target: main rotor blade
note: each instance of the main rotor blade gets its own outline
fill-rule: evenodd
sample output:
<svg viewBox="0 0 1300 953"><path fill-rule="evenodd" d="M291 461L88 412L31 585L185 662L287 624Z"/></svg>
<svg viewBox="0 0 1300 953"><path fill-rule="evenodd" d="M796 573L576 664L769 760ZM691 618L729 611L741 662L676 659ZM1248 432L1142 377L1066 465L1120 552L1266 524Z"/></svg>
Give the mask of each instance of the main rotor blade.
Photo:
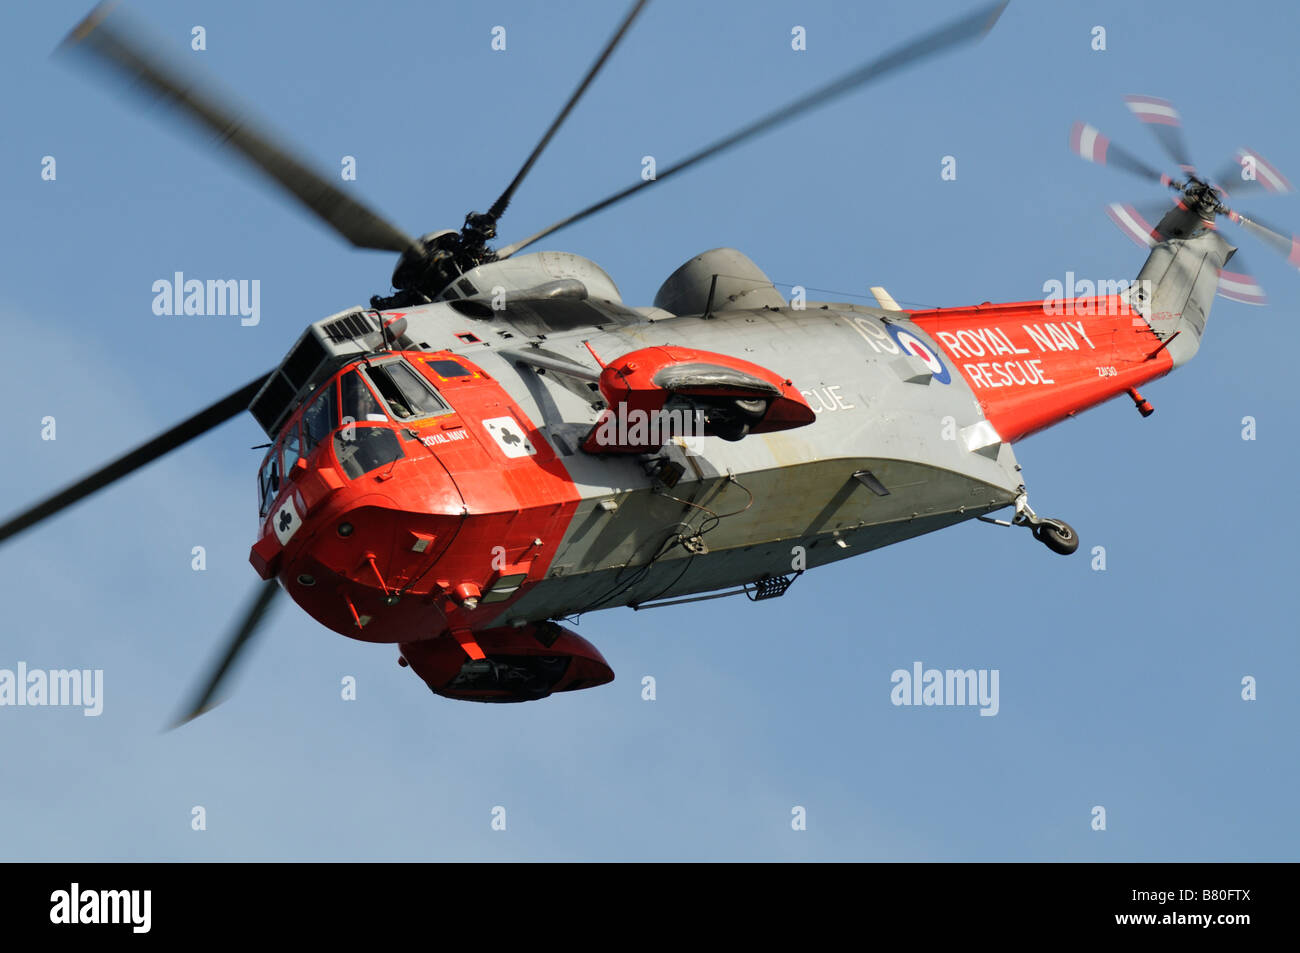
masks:
<svg viewBox="0 0 1300 953"><path fill-rule="evenodd" d="M560 127L586 91L629 29L632 23L649 1L637 0L599 56L590 68L563 108L554 120L507 188L493 204L487 213L495 222L503 214L517 189Z"/></svg>
<svg viewBox="0 0 1300 953"><path fill-rule="evenodd" d="M498 259L507 258L540 239L601 211L631 196L649 185L655 184L778 126L782 125L890 73L965 42L977 39L992 29L1009 0L1001 0L898 47L873 61L754 121L658 173L657 179L641 181L549 226L525 239L497 251Z"/></svg>
<svg viewBox="0 0 1300 953"><path fill-rule="evenodd" d="M78 51L129 80L137 80L179 109L181 114L215 132L221 141L236 150L356 247L400 252L416 246L414 240L389 222L342 191L253 124L238 117L237 110L175 66L168 65L146 51L150 43L137 31L129 31L126 22L109 23L109 5L100 3L65 39L59 48Z"/></svg>
<svg viewBox="0 0 1300 953"><path fill-rule="evenodd" d="M1163 185L1169 185L1172 181L1169 176L1162 174L1126 150L1114 144L1094 126L1081 122L1075 122L1070 130L1070 150L1086 161L1122 169L1145 179L1158 182Z"/></svg>
<svg viewBox="0 0 1300 953"><path fill-rule="evenodd" d="M100 490L217 426L246 409L268 376L264 375L79 481L22 513L0 526L0 542L13 536Z"/></svg>
<svg viewBox="0 0 1300 953"><path fill-rule="evenodd" d="M1235 211L1224 209L1230 220L1248 230L1286 258L1293 267L1300 269L1300 238L1264 224L1258 220Z"/></svg>
<svg viewBox="0 0 1300 953"><path fill-rule="evenodd" d="M1243 147L1236 150L1234 162L1219 170L1213 182L1230 195L1237 195L1262 192L1287 193L1294 191L1294 187L1279 170L1256 152Z"/></svg>
<svg viewBox="0 0 1300 953"><path fill-rule="evenodd" d="M227 641L225 653L195 693L191 704L186 707L185 712L171 727L178 727L201 715L219 703L217 697L223 681L240 653L258 629L266 613L280 588L274 579L259 585L238 626Z"/></svg>
<svg viewBox="0 0 1300 953"><path fill-rule="evenodd" d="M1124 97L1125 103L1135 116L1149 128L1167 154L1188 173L1195 171L1181 133L1181 118L1175 107L1169 101L1150 96L1129 95Z"/></svg>

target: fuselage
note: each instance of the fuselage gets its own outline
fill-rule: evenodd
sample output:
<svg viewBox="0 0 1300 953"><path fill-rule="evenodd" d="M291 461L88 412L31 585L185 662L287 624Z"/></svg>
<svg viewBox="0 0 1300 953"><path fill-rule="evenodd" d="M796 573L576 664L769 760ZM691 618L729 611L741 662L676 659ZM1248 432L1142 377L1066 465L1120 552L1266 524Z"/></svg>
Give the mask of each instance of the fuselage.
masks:
<svg viewBox="0 0 1300 953"><path fill-rule="evenodd" d="M477 267L444 300L398 312L351 311L313 324L254 403L253 412L276 438L259 475L262 525L251 559L264 578L276 577L297 603L324 625L352 638L413 646L451 634L462 642L592 610L689 596L791 575L1013 505L1024 489L1010 442L1166 372L1172 363L1147 325L1128 314L1107 315L1114 298L1095 299L1096 314L1055 316L1039 302L917 313L826 302L792 307L771 288L727 294L717 279L681 294L681 281L656 300L695 310L677 315L661 307L627 308L603 270L578 256L543 253ZM671 438L649 453L591 452L583 447L607 404L593 380L604 364L622 355L665 346L733 356L787 380L814 414L806 427L727 440L716 437Z"/></svg>
<svg viewBox="0 0 1300 953"><path fill-rule="evenodd" d="M1013 503L1021 483L1008 445L993 453L972 452L961 437L985 419L967 384L953 371L938 382L918 358L901 350L889 325L929 338L901 315L848 305L716 310L710 317L677 316L590 297L513 302L507 292L504 309L486 314L446 301L374 318L406 321L403 344L342 365L317 383L285 421L263 467L262 535L253 559L265 574L274 573L304 609L339 633L371 641L406 642L439 636L455 626L484 629L743 585L858 554ZM600 394L585 381L524 363L514 355L532 351L599 372L593 355L609 359L658 344L736 355L791 379L817 416L810 426L731 441L710 437L671 440L654 454L592 454L580 448L601 413ZM388 396L417 378L425 397ZM670 487L660 477L665 460L681 469Z"/></svg>

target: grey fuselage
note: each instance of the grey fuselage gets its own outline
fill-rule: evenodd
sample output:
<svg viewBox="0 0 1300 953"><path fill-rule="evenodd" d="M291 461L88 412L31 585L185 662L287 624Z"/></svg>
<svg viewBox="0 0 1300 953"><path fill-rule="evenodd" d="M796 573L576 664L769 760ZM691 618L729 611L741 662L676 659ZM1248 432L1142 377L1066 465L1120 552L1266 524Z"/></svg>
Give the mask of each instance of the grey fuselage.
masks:
<svg viewBox="0 0 1300 953"><path fill-rule="evenodd" d="M576 513L552 554L545 580L536 582L492 624L513 624L612 606L633 605L738 586L843 559L1013 505L1024 488L1010 444L977 445L985 415L968 385L954 372L943 382L914 356L902 352L887 328L891 323L939 349L903 312L845 304L812 303L792 308L753 263L736 251L721 249L693 258L666 282L655 303L694 312L676 314L664 307L627 308L610 278L592 262L574 255L546 251L483 265L469 272L434 303L406 310L402 348L461 353L497 380L555 450L581 496ZM733 443L713 436L671 441L655 455L591 454L580 448L604 406L589 377L600 371L592 352L605 361L660 344L725 354L758 364L793 382L817 416L812 424L784 432L749 435ZM307 329L338 359L368 350L363 342L333 340L324 331L337 314ZM663 458L679 464L683 474L670 488L651 474ZM568 361L589 375L556 373Z"/></svg>

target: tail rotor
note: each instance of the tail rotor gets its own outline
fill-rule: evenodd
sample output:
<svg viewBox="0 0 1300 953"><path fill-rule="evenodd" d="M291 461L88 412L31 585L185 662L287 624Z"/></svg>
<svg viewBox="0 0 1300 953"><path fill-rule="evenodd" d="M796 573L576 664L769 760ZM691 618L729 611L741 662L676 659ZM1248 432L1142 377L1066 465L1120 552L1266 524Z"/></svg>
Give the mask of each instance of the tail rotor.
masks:
<svg viewBox="0 0 1300 953"><path fill-rule="evenodd" d="M1253 150L1238 149L1233 163L1225 166L1212 178L1203 178L1197 171L1183 138L1181 116L1171 102L1151 96L1125 96L1126 106L1152 133L1167 156L1180 167L1179 178L1164 173L1113 142L1092 125L1077 121L1070 130L1070 150L1088 162L1117 168L1150 182L1158 183L1176 193L1173 205L1109 203L1105 212L1124 233L1142 247L1150 247L1169 239L1184 239L1216 227L1216 219L1220 214L1284 256L1291 265L1300 271L1300 240L1293 234L1263 223L1255 216L1232 209L1225 203L1230 195L1283 194L1295 191L1291 183L1276 167ZM1222 271L1217 294L1240 303L1262 306L1267 300L1258 282L1244 271Z"/></svg>

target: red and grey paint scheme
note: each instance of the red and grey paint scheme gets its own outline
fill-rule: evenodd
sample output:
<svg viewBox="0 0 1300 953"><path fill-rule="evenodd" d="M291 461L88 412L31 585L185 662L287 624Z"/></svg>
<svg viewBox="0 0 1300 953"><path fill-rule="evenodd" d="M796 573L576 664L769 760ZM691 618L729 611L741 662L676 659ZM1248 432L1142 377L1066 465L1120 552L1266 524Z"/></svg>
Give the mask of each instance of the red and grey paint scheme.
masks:
<svg viewBox="0 0 1300 953"><path fill-rule="evenodd" d="M559 623L592 610L745 594L756 600L779 596L805 570L976 518L1026 527L1051 550L1068 556L1080 546L1072 527L1030 509L1013 443L1125 393L1145 418L1154 411L1137 389L1191 359L1200 345L1214 294L1260 305L1264 292L1246 272L1224 270L1234 253L1214 224L1221 214L1300 266L1300 240L1224 204L1229 192L1292 190L1277 168L1246 149L1227 170L1203 178L1189 162L1177 109L1161 98L1131 95L1126 102L1182 171L1175 180L1081 122L1068 140L1075 154L1177 192L1173 207L1110 206L1111 217L1150 255L1134 282L1057 299L908 312L877 287L875 306L784 299L764 273L739 251L714 248L670 274L649 307L627 306L610 276L586 257L524 249L643 190L910 64L978 40L999 20L1006 0L973 10L806 93L646 178L504 247L489 245L525 177L646 4L636 0L507 187L484 212L470 211L461 227L413 236L338 186L202 82L152 53L152 44L102 6L75 28L64 45L165 99L246 159L352 246L397 253L389 294L310 325L277 368L0 526L0 542L97 491L248 408L272 440L258 475L261 524L250 558L263 584L186 718L204 711L280 587L325 627L356 639L397 644L406 663L439 695L481 701L522 701L607 683L614 675L598 649ZM988 516L1012 506L1010 521Z"/></svg>
<svg viewBox="0 0 1300 953"><path fill-rule="evenodd" d="M468 272L433 303L400 311L349 310L311 325L250 407L274 440L260 478L263 519L250 561L325 627L355 639L399 644L402 659L440 695L483 701L520 701L609 682L614 674L595 647L556 621L598 608L633 606L756 585L1010 507L1027 509L1013 442L1125 393L1146 413L1151 409L1135 388L1166 374L1195 354L1229 247L1212 229L1192 238L1159 242L1130 290L1095 297L912 311L838 303L791 307L757 266L736 250L714 249L687 262L664 283L652 307L626 307L613 281L593 261L549 251L485 264ZM628 410L656 414L674 403L697 410L703 432L601 442L594 437L603 419Z"/></svg>

